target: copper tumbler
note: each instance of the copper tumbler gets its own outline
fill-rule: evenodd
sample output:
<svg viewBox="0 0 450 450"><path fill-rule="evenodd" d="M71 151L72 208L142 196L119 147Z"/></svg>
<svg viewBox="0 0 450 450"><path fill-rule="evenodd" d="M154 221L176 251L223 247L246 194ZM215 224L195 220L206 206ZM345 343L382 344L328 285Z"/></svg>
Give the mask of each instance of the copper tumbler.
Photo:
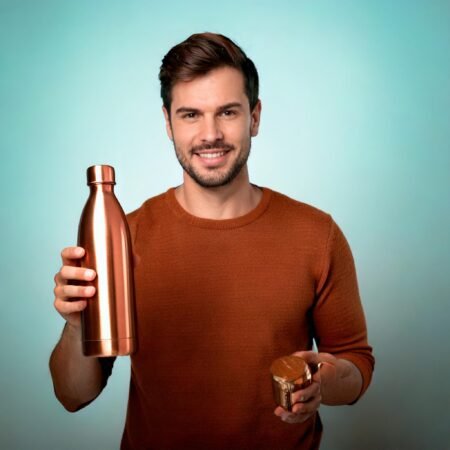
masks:
<svg viewBox="0 0 450 450"><path fill-rule="evenodd" d="M134 286L132 266L132 254L130 233L125 215L114 193L115 177L114 167L106 165L96 165L87 168L87 183L90 189L90 193L80 219L78 234L78 245L84 248L86 253L81 262L81 266L94 269L98 276L89 284L96 288L95 295L87 300L87 306L81 313L82 327L82 345L84 355L102 357L132 354L136 350L134 307Z"/></svg>
<svg viewBox="0 0 450 450"><path fill-rule="evenodd" d="M270 370L272 377L272 383L274 399L277 405L281 406L288 411L292 411L292 403L291 394L296 391L304 388L308 386L312 383L312 371L308 364L301 358L297 356L290 355L279 358L272 363Z"/></svg>

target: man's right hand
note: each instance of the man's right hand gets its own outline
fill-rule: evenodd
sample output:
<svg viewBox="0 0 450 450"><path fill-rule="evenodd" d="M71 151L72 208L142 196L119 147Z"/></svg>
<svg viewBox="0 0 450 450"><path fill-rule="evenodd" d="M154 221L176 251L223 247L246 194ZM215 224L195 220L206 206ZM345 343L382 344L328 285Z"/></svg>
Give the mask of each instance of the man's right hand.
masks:
<svg viewBox="0 0 450 450"><path fill-rule="evenodd" d="M69 284L75 280L88 282L94 280L96 276L96 272L91 269L82 268L77 266L77 262L85 255L85 250L81 247L67 247L62 250L61 255L63 264L60 270L54 277L55 284L54 293L55 296L54 303L55 308L67 322L68 324L80 329L81 324L81 312L87 305L87 300L95 294L95 287Z"/></svg>

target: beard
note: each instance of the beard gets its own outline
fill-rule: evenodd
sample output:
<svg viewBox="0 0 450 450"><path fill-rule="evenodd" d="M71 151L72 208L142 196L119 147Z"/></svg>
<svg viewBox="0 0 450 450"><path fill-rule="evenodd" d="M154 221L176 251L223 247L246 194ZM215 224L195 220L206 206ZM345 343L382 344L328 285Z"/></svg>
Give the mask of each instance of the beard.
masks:
<svg viewBox="0 0 450 450"><path fill-rule="evenodd" d="M205 188L211 188L224 186L232 182L240 172L247 162L250 154L251 144L251 138L248 138L244 144L236 160L235 160L230 168L224 170L212 168L207 170L210 173L204 174L199 173L183 154L183 153L177 146L175 140L173 142L176 156L183 169L196 183ZM210 149L222 149L226 151L234 151L235 147L222 141L218 141L211 143L205 143L205 144L193 147L189 150L189 154L193 155L195 151Z"/></svg>

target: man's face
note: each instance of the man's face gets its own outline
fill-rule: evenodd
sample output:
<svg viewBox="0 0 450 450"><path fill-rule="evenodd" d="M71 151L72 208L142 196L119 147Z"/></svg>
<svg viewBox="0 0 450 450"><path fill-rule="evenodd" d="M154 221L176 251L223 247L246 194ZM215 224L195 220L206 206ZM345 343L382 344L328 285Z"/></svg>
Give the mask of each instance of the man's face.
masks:
<svg viewBox="0 0 450 450"><path fill-rule="evenodd" d="M170 121L167 110L163 107L168 135L173 141L177 157L184 170L195 182L204 187L216 187L226 185L236 178L246 164L250 151L251 137L257 135L261 108L259 100L254 110L250 111L249 102L245 93L243 75L236 69L229 67L221 67L189 82L179 82L173 86Z"/></svg>

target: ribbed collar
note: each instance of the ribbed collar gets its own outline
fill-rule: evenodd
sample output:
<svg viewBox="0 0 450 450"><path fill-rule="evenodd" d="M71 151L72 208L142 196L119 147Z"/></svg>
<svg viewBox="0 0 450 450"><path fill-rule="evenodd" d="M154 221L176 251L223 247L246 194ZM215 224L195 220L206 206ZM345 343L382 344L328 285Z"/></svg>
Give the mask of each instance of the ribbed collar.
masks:
<svg viewBox="0 0 450 450"><path fill-rule="evenodd" d="M272 195L271 189L263 187L259 187L262 191L262 196L258 204L255 208L244 215L235 218L219 220L202 218L193 215L186 211L179 203L175 195L175 188L173 187L166 192L165 198L169 207L176 216L181 220L192 225L200 228L217 229L229 229L241 227L250 224L262 215L266 210L270 202Z"/></svg>

